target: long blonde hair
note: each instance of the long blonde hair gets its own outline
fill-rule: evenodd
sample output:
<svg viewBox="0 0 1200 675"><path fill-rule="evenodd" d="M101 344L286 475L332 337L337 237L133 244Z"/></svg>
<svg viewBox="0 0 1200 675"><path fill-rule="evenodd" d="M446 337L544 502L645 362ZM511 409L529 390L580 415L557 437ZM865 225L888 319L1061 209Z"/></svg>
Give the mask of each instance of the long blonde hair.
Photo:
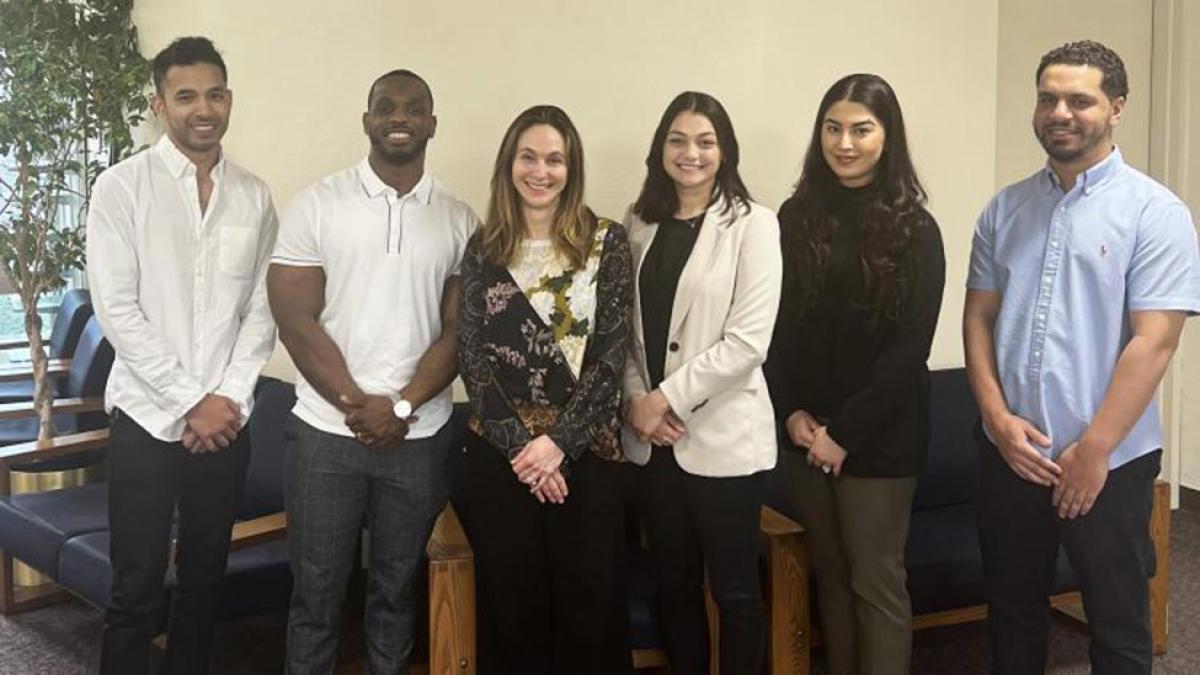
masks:
<svg viewBox="0 0 1200 675"><path fill-rule="evenodd" d="M530 108L518 115L505 133L497 155L491 180L491 190L486 219L482 227L481 250L489 262L505 267L513 261L525 236L525 224L520 206L521 199L512 180L512 168L521 134L531 127L544 124L554 128L563 138L566 152L567 180L558 202L552 225L552 239L555 250L567 260L572 269L584 267L598 220L584 202L584 165L582 143L576 128L563 110L553 105L539 105Z"/></svg>

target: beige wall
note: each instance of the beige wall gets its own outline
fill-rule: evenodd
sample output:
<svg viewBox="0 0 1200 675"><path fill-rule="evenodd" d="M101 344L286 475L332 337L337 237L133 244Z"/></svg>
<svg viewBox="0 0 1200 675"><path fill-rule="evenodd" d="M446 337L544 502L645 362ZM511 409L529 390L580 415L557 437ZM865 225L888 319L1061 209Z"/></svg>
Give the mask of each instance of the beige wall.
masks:
<svg viewBox="0 0 1200 675"><path fill-rule="evenodd" d="M1151 169L1191 206L1194 221L1200 212L1200 130L1195 123L1195 115L1200 109L1200 8L1193 0L1156 0L1156 43L1154 75L1156 79L1154 128L1151 151ZM1164 409L1167 418L1168 450L1164 471L1174 483L1200 490L1200 328L1193 319L1186 328L1172 368L1164 385Z"/></svg>
<svg viewBox="0 0 1200 675"><path fill-rule="evenodd" d="M440 128L429 154L429 167L480 212L486 206L486 186L499 138L515 114L528 105L550 101L567 109L582 132L587 153L590 203L601 213L619 217L640 186L649 136L668 100L681 90L695 87L717 95L730 110L742 145L743 174L757 199L776 209L796 179L817 103L827 86L843 74L871 70L891 80L903 102L918 168L932 195L931 209L943 227L950 270L945 307L932 361L939 366L961 364L958 326L971 225L994 188L997 43L997 0L826 3L779 0L745 3L686 0L571 3L537 1L525 3L459 2L440 3L209 0L203 3L161 0L142 0L134 6L144 52L151 54L180 34L206 34L216 41L228 60L236 107L226 145L230 155L269 181L280 208L301 187L364 156L366 145L358 124L369 82L389 68L410 67L429 79L435 95ZM291 365L277 357L270 371L285 372Z"/></svg>
<svg viewBox="0 0 1200 675"><path fill-rule="evenodd" d="M1045 155L1030 129L1035 95L1034 75L1041 57L1046 51L1069 41L1091 39L1101 41L1118 52L1125 63L1130 87L1129 103L1116 133L1116 141L1126 161L1144 171L1148 167L1151 110L1152 0L1002 0L999 4L999 47L997 93L996 160L996 188L1001 187L1026 177L1045 163Z"/></svg>

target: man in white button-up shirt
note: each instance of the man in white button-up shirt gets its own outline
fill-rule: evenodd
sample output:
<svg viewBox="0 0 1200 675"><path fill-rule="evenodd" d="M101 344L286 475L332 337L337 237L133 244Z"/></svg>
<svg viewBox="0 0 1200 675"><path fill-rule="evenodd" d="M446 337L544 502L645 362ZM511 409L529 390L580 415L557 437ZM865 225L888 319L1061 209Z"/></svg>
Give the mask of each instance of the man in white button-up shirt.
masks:
<svg viewBox="0 0 1200 675"><path fill-rule="evenodd" d="M174 514L178 507L177 571L164 672L206 672L219 584L225 569L230 536L249 457L249 438L244 430L258 373L273 350L275 331L266 298L265 276L278 225L267 187L261 180L225 158L219 145L227 126L232 101L223 60L207 38L179 38L154 58L154 111L167 132L153 147L107 170L97 178L87 221L88 276L97 317L117 355L105 390L112 437L109 453L109 511L113 581L112 599L105 618L101 673L146 673L151 639L156 634Z"/></svg>
<svg viewBox="0 0 1200 675"><path fill-rule="evenodd" d="M468 238L478 222L472 211L424 170L425 149L436 128L432 96L424 80L409 71L392 71L373 83L361 124L372 145L368 157L357 165L329 176L298 194L284 213L268 279L269 295L282 339L299 370L296 405L287 424L288 464L286 477L290 560L294 580L287 636L287 671L292 675L332 673L335 663L343 596L364 518L371 531L366 616L369 673L406 673L414 626L416 573L433 524L447 497L451 405L449 385L456 374L458 271Z"/></svg>

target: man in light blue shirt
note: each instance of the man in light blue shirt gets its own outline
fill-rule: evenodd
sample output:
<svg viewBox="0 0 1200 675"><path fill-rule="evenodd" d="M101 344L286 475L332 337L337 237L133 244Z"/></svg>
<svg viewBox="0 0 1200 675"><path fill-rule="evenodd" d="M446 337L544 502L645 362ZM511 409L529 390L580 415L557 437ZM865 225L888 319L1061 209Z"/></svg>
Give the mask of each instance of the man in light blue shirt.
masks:
<svg viewBox="0 0 1200 675"><path fill-rule="evenodd" d="M1091 658L1094 673L1150 673L1152 657L1148 581L1156 566L1149 530L1153 482L1160 469L1162 439L1154 393L1176 347L1186 317L1200 311L1200 251L1188 207L1163 186L1125 164L1111 137L1126 104L1128 85L1120 56L1096 42L1069 43L1044 55L1039 66L1033 128L1048 156L1047 167L1000 192L983 211L974 234L964 320L964 339L968 374L980 408L986 437L980 460L979 531L986 580L993 673L1044 673L1047 648L1048 608L1058 546L1063 546L1080 582L1092 637Z"/></svg>

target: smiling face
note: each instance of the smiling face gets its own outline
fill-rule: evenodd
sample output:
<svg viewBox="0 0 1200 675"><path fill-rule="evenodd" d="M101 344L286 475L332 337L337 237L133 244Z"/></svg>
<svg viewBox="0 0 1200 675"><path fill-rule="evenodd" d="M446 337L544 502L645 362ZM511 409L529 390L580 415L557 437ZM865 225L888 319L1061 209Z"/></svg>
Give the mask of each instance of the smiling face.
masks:
<svg viewBox="0 0 1200 675"><path fill-rule="evenodd" d="M822 121L821 142L824 159L841 184L847 187L861 187L869 184L874 180L885 145L886 132L881 122L864 104L843 100L835 103L829 107Z"/></svg>
<svg viewBox="0 0 1200 675"><path fill-rule="evenodd" d="M512 182L521 200L521 207L527 211L551 211L557 207L560 195L566 187L569 176L566 144L560 132L548 124L534 124L519 135L511 171Z"/></svg>
<svg viewBox="0 0 1200 675"><path fill-rule="evenodd" d="M717 135L713 125L707 116L691 111L685 111L677 115L670 125L663 147L663 166L667 174L674 182L677 190L706 189L711 192L722 158Z"/></svg>
<svg viewBox="0 0 1200 675"><path fill-rule="evenodd" d="M164 124L166 133L182 152L195 160L219 152L220 142L227 129L232 103L232 92L228 89L220 68L208 63L170 66L163 77L161 90L154 95L152 105L154 112Z"/></svg>
<svg viewBox="0 0 1200 675"><path fill-rule="evenodd" d="M1034 133L1053 162L1091 166L1107 155L1112 143L1113 128L1118 124L1125 100L1123 96L1110 100L1101 87L1103 72L1098 68L1082 65L1055 64L1046 67L1039 78L1037 100L1033 118Z"/></svg>
<svg viewBox="0 0 1200 675"><path fill-rule="evenodd" d="M362 116L363 129L370 141L373 155L378 159L391 164L406 164L414 160L423 161L428 141L435 136L437 120L432 110L432 100L423 82L411 77L397 75L379 80L372 89L368 109Z"/></svg>

